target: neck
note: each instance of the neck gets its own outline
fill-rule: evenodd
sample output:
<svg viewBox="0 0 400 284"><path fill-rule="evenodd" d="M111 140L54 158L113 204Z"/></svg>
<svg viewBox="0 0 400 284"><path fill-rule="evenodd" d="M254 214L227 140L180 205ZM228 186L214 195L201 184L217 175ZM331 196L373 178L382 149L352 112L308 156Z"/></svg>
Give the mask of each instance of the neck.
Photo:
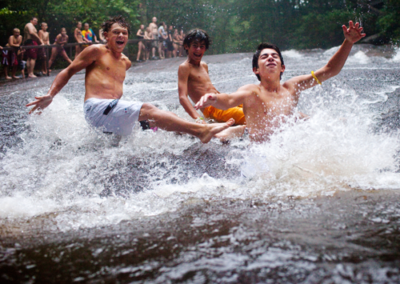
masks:
<svg viewBox="0 0 400 284"><path fill-rule="evenodd" d="M115 51L112 49L107 45L107 47L111 52L111 53L114 57L118 59L122 56L122 52L116 51Z"/></svg>
<svg viewBox="0 0 400 284"><path fill-rule="evenodd" d="M191 64L196 66L200 66L201 60L194 60L188 57L188 62Z"/></svg>
<svg viewBox="0 0 400 284"><path fill-rule="evenodd" d="M261 83L259 84L267 90L267 91L272 92L279 92L281 86L280 82L280 78L261 78Z"/></svg>

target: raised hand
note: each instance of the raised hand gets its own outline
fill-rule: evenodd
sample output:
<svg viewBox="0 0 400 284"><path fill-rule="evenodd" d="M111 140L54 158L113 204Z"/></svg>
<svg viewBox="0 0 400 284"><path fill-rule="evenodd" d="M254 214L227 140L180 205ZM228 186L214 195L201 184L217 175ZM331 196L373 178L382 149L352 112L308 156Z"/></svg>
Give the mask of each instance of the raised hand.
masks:
<svg viewBox="0 0 400 284"><path fill-rule="evenodd" d="M363 29L358 22L357 22L354 26L353 21L349 21L349 28L345 27L347 26L345 25L342 26L344 35L347 40L352 43L355 43L361 39L367 35L361 31L363 30Z"/></svg>
<svg viewBox="0 0 400 284"><path fill-rule="evenodd" d="M40 97L35 97L36 101L32 102L27 104L26 107L33 106L34 106L29 112L29 114L33 113L36 110L40 111L46 108L51 103L53 99L52 96L48 95Z"/></svg>
<svg viewBox="0 0 400 284"><path fill-rule="evenodd" d="M204 107L210 106L217 101L217 97L216 94L210 93L208 94L204 94L206 95L202 96L200 100L196 103L195 108L197 110Z"/></svg>

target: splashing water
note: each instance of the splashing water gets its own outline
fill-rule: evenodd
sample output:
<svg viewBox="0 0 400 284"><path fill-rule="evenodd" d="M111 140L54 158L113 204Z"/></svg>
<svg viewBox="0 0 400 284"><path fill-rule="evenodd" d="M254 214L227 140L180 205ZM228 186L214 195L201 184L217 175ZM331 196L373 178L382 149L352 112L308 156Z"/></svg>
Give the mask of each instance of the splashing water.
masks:
<svg viewBox="0 0 400 284"><path fill-rule="evenodd" d="M142 242L144 246L153 247L153 242L159 244L156 255L162 255L170 240L183 251L170 256L174 263L168 266L158 265L166 260L154 260L150 249L140 269L125 266L126 258L116 262L120 267L112 272L118 275L134 271L153 271L158 284L173 279L184 279L194 266L211 270L211 279L239 279L221 272L235 270L258 271L263 267L289 267L285 273L292 275L304 270L311 279L319 279L315 269L330 259L344 260L346 253L370 255L353 245L337 245L333 240L339 236L353 236L361 233L350 231L367 218L376 224L390 224L398 219L399 210L394 193L400 189L399 161L400 135L399 131L400 119L398 107L400 70L396 62L399 52L391 61L378 56L372 57L361 47L352 53L340 75L322 85L302 93L298 110L309 115L310 119L298 122L292 119L273 135L268 143L251 145L247 139L234 139L228 146L214 140L205 146L192 137L164 132L141 131L138 127L132 136L119 139L99 133L88 126L83 116L83 75L76 75L41 116L27 116L23 105L37 95L45 95L50 81L43 80L47 85L35 85L30 81L24 83L12 93L0 97L1 124L0 173L2 184L0 191L0 229L17 238L22 234L34 234L34 228L48 236L48 232L71 234L79 231L86 238L84 229L111 226L110 234L127 235L127 229L136 233L133 243ZM124 88L124 99L150 102L162 109L172 111L186 119L191 119L179 104L177 90L177 67L180 61L175 59L164 66L157 63L137 66L128 72ZM258 82L251 68L251 54L206 56L212 81L220 92L232 92L242 85ZM302 52L292 50L283 52L286 68L283 80L323 67L337 48L331 50ZM90 245L88 259L116 259L122 255L147 253L141 246L133 249L129 239L127 252L114 241L108 246ZM353 203L368 192L389 193L385 204ZM341 263L336 265L332 277L347 279L343 273L358 269ZM200 257L190 259L191 243L194 239ZM362 263L373 276L381 268ZM333 243L335 250L322 252L314 247L328 247ZM349 198L338 199L332 206L333 197L349 194ZM84 273L76 275L67 268L65 273L72 273L79 281ZM202 231L198 236L192 236L194 227ZM173 229L163 229L162 219ZM216 238L200 239L215 232ZM102 278L102 273L86 277ZM321 232L316 239L310 232ZM303 245L310 250L298 250ZM397 275L397 270L391 269L392 275ZM101 269L115 265L108 263ZM342 221L344 213L349 219ZM265 238L272 241L266 245ZM167 230L171 236L163 235Z"/></svg>

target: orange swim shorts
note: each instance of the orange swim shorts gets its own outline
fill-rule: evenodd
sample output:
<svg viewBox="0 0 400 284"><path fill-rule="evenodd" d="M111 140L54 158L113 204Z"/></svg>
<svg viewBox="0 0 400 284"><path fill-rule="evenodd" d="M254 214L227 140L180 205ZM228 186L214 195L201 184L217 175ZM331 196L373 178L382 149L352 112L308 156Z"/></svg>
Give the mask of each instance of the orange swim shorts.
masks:
<svg viewBox="0 0 400 284"><path fill-rule="evenodd" d="M243 107L241 104L240 106L232 108L225 110L221 110L211 106L208 107L203 110L203 113L206 118L213 119L219 122L225 122L229 120L230 118L234 118L235 120L235 124L238 125L244 125L245 123L245 116L243 112Z"/></svg>

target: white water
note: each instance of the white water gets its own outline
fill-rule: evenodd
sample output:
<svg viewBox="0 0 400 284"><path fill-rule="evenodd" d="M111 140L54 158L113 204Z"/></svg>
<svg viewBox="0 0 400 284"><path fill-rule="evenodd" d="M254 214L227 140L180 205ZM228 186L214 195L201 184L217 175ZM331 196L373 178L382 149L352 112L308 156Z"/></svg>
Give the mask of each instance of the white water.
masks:
<svg viewBox="0 0 400 284"><path fill-rule="evenodd" d="M329 196L338 191L360 189L400 189L400 176L396 172L398 163L399 133L395 131L387 132L373 132L379 112L373 105L386 101L384 97L390 85L378 86L376 91L367 90L361 94L351 88L351 82L345 83L342 76L302 94L299 109L312 117L307 121L298 123L290 122L266 144L250 146L248 141L235 140L228 146L223 146L217 140L201 147L197 140L160 131L156 133L138 131L130 137L123 139L116 147L113 138L100 134L89 128L83 117L82 96L76 90L82 91L82 81L73 82L58 95L51 106L40 116L33 116L24 122L31 128L20 135L24 142L8 150L0 162L1 167L0 218L23 221L41 215L52 220L53 225L50 229L64 230L103 225L179 210L184 204L195 202L236 199L266 201L282 198ZM124 99L151 101L158 104L160 108L172 110L181 117L188 118L182 107L165 104L165 100L176 101L176 72L161 72L149 75L128 73ZM251 73L250 58L227 63L209 64L210 74L218 89L229 93L245 83L256 83L256 77ZM218 154L218 147L230 147L224 167L237 170L237 175L233 177L212 178L213 172L194 172L175 158L192 159L202 157L187 150L198 146L201 154L211 150ZM330 51L321 54L322 59L305 67L302 62L305 56L297 51L283 52L288 68L286 78L303 71L295 69L299 66L311 71L328 60ZM352 69L370 60L361 50L351 57L345 67ZM250 179L241 178L240 170L245 164L255 167L254 176ZM143 175L150 183L138 182L145 190L136 190L136 184L130 184L137 175ZM31 96L44 94L46 87ZM264 163L268 165L269 171L264 171ZM105 190L110 193L104 195L100 194ZM188 173L189 181L183 175ZM213 163L212 159L203 163ZM358 75L351 77L356 80Z"/></svg>

